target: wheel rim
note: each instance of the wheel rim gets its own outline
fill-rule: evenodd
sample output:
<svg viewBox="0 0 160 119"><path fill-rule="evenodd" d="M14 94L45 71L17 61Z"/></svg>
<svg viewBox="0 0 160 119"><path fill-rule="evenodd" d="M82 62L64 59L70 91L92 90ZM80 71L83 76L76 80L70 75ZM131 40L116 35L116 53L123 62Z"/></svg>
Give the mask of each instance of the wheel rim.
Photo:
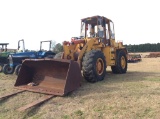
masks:
<svg viewBox="0 0 160 119"><path fill-rule="evenodd" d="M102 59L100 58L98 58L96 64L96 70L98 75L101 75L103 73L104 69L104 63Z"/></svg>
<svg viewBox="0 0 160 119"><path fill-rule="evenodd" d="M12 68L8 66L6 69L6 71L9 75L13 70L13 68Z"/></svg>
<svg viewBox="0 0 160 119"><path fill-rule="evenodd" d="M122 56L121 59L121 66L124 70L126 66L126 61L124 56Z"/></svg>

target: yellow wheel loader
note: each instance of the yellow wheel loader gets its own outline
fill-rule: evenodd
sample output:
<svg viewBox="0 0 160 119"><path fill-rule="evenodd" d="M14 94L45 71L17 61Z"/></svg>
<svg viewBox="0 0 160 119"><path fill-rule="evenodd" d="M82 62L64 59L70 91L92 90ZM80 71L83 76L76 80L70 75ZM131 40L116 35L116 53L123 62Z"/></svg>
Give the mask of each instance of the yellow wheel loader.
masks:
<svg viewBox="0 0 160 119"><path fill-rule="evenodd" d="M63 41L63 48L64 52L60 54L62 54L60 59L26 59L23 63L15 84L15 87L19 89L26 90L43 93L63 96L68 93L77 89L81 85L82 75L89 82L95 82L103 80L106 74L106 70L107 66L111 66L112 72L117 74L121 74L126 73L127 69L127 51L122 42L115 42L114 24L111 20L105 17L101 16L94 16L92 17L88 17L81 20L81 34L79 38L75 37L72 38L71 41Z"/></svg>

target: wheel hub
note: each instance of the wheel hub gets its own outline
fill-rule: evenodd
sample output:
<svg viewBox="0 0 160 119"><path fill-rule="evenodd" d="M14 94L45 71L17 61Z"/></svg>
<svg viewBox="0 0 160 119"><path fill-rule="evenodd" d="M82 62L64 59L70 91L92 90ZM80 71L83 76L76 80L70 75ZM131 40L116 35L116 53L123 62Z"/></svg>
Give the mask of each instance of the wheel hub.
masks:
<svg viewBox="0 0 160 119"><path fill-rule="evenodd" d="M10 72L12 69L13 68L9 67L7 68L7 72Z"/></svg>
<svg viewBox="0 0 160 119"><path fill-rule="evenodd" d="M98 58L96 64L96 70L99 76L100 75L103 73L104 67L104 63L102 59L100 58Z"/></svg>
<svg viewBox="0 0 160 119"><path fill-rule="evenodd" d="M122 56L121 59L121 66L124 70L126 66L126 61L124 56Z"/></svg>

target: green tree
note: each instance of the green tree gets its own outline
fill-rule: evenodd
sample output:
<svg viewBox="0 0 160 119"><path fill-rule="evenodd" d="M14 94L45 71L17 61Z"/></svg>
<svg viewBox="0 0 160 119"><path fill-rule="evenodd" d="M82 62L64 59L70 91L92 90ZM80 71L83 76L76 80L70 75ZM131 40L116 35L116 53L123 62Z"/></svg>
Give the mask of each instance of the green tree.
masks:
<svg viewBox="0 0 160 119"><path fill-rule="evenodd" d="M55 46L54 48L53 46L53 52L57 53L62 52L63 52L63 46L59 43L58 42Z"/></svg>

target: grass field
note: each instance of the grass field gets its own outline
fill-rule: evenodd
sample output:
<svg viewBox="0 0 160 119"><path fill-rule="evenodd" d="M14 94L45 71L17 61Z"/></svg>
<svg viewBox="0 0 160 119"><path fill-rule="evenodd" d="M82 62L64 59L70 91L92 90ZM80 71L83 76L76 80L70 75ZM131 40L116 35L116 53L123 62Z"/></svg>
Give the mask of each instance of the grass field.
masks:
<svg viewBox="0 0 160 119"><path fill-rule="evenodd" d="M132 63L128 64L128 72L125 74L115 75L111 73L110 67L107 68L107 73L104 81L92 84L87 82L84 79L82 82L82 86L77 90L64 97L56 97L49 100L42 104L29 109L23 112L16 111L16 109L24 105L32 102L43 96L43 94L34 93L32 92L24 92L16 95L9 98L0 100L0 119L159 119L160 117L160 58L143 58L142 62L136 63ZM16 79L16 75L5 75L0 72L0 96L8 93L16 91L14 88L14 84Z"/></svg>

